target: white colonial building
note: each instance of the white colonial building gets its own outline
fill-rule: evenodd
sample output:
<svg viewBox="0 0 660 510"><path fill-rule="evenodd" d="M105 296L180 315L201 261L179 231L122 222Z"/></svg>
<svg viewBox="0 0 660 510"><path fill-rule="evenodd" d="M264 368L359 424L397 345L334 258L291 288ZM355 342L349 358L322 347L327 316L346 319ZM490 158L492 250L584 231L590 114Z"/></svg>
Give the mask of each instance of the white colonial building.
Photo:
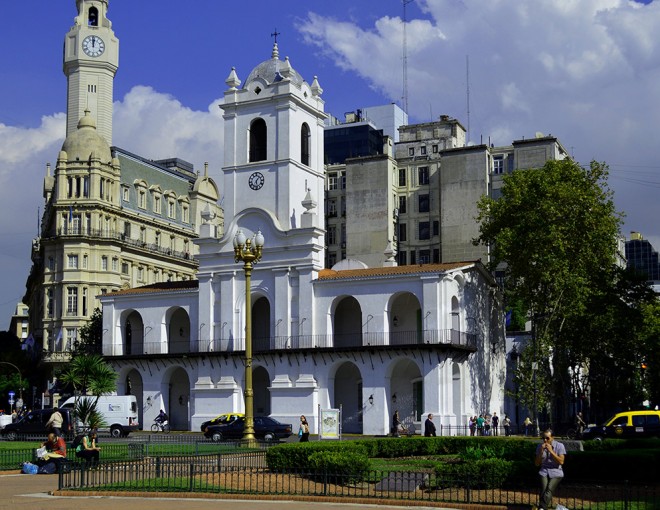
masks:
<svg viewBox="0 0 660 510"><path fill-rule="evenodd" d="M106 294L100 298L103 305L103 351L119 373L119 393L134 393L140 404L143 424L149 424L162 407L170 414L173 428L198 430L200 423L222 412L243 411L246 305L244 264L235 262L234 239L240 230L249 240L260 231L265 240L262 259L252 270L251 301L253 360L254 413L296 424L301 413L309 417L313 432L318 431L318 408L341 408L343 431L379 435L389 432L392 413L397 409L404 420L419 422L426 413L434 413L436 425L463 425L470 415L502 409L504 378L504 334L501 305L495 282L479 261L396 266L394 249L387 248L384 267L369 267L357 260L343 260L331 269L323 269L325 252L323 139L324 105L316 76L309 85L292 67L288 59L280 60L276 43L270 59L256 66L243 84L234 68L228 76L224 102L224 235L219 238L213 210L206 210L197 240L199 268L196 281L166 282Z"/></svg>

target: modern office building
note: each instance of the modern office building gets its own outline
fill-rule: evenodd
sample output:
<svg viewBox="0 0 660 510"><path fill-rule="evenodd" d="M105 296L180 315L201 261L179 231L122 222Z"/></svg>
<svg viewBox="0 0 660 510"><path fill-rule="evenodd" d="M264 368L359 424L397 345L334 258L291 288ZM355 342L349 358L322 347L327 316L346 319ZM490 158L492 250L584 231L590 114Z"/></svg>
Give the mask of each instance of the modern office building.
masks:
<svg viewBox="0 0 660 510"><path fill-rule="evenodd" d="M370 266L379 265L394 258L399 265L412 265L482 259L484 263L489 261L488 249L471 243L478 236L477 203L483 194L499 198L504 175L518 169L542 167L546 161L565 159L568 154L556 137L539 135L533 138L514 141L510 146L466 145L466 131L458 120L443 115L435 122L399 126L399 143L393 143L391 138L384 137L380 153L348 157L341 163L326 166L326 218L327 238L326 266L330 267L344 258L359 260Z"/></svg>
<svg viewBox="0 0 660 510"><path fill-rule="evenodd" d="M653 287L656 292L660 294L660 261L658 253L648 240L644 239L642 234L638 232L631 232L630 239L625 242L625 253L628 267L633 268L642 274L646 275L647 280Z"/></svg>

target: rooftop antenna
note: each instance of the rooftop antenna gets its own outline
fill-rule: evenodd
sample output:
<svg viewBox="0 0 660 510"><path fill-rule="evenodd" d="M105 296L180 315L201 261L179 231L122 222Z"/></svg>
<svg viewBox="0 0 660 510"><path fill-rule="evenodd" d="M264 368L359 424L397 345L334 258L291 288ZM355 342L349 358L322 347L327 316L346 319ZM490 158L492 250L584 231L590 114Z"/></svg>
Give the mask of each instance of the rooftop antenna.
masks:
<svg viewBox="0 0 660 510"><path fill-rule="evenodd" d="M467 114L467 123L466 140L466 144L468 144L470 139L470 90L469 67L469 55L466 55L466 92Z"/></svg>
<svg viewBox="0 0 660 510"><path fill-rule="evenodd" d="M406 6L415 0L402 0L403 8L403 55L402 59L403 67L403 96L402 94L403 109L406 114L408 114L408 89L407 66L407 11Z"/></svg>

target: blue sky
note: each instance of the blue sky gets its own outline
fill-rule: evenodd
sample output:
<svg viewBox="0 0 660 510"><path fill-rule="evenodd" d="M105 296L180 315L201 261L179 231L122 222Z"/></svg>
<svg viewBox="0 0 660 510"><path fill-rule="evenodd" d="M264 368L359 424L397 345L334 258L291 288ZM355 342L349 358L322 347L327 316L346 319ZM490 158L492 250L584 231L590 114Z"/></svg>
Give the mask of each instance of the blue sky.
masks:
<svg viewBox="0 0 660 510"><path fill-rule="evenodd" d="M470 79L470 139L476 143L491 141L498 146L540 132L557 136L572 155L583 164L593 159L609 162L616 204L626 215L623 234L638 230L660 250L660 164L657 157L660 109L660 39L655 35L660 22L660 0L642 3L619 0L496 0L415 0L407 4L408 92L410 121L423 123L446 113L467 124L467 59ZM222 163L222 120L217 106L232 66L243 81L254 66L270 57L273 33L277 28L280 57L289 56L293 67L309 82L318 75L327 111L339 117L359 107L402 101L402 0L336 0L224 2L212 0L146 2L142 1L110 0L109 18L120 41L120 67L115 83L114 144L149 158L181 157L201 170L206 160L217 177ZM54 163L63 141L67 83L62 72L62 42L76 15L75 0L41 1L26 6L24 2L2 2L0 9L0 310L0 330L8 326L10 315L23 295L30 266L30 245L36 234L38 210L43 211L42 187L46 162Z"/></svg>

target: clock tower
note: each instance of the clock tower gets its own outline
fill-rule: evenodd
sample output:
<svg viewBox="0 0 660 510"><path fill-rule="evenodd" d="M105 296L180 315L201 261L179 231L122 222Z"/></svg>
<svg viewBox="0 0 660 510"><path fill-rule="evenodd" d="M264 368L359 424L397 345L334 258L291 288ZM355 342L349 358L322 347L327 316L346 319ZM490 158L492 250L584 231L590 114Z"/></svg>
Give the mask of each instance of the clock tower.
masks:
<svg viewBox="0 0 660 510"><path fill-rule="evenodd" d="M112 146L113 80L118 68L119 41L114 34L111 23L107 16L109 0L76 0L78 13L71 28L65 38L63 71L67 78L67 136L76 130L79 121L84 115L85 110L89 110L97 125L97 132Z"/></svg>
<svg viewBox="0 0 660 510"><path fill-rule="evenodd" d="M324 186L323 143L325 114L321 88L316 77L309 83L292 67L288 57L280 60L278 46L275 42L270 58L256 66L243 84L233 68L227 79L222 107L224 122L224 202L225 218L235 218L246 210L259 209L272 215L284 231L308 227L323 229L323 215L317 212L323 210Z"/></svg>

